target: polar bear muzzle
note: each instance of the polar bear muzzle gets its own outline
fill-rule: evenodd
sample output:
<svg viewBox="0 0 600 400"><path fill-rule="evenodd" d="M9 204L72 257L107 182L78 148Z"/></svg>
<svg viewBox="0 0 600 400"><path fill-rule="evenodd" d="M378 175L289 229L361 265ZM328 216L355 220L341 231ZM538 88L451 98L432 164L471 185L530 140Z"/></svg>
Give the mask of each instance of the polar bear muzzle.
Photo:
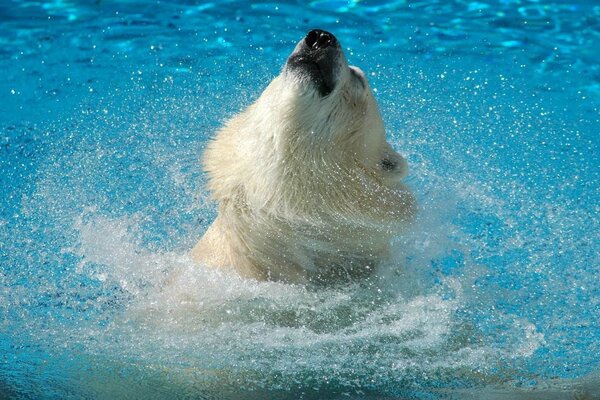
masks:
<svg viewBox="0 0 600 400"><path fill-rule="evenodd" d="M343 59L340 44L333 34L319 29L313 29L298 44L286 62L285 71L293 74L302 80L301 81L309 81L322 97L329 95L334 90L338 77L340 62Z"/></svg>

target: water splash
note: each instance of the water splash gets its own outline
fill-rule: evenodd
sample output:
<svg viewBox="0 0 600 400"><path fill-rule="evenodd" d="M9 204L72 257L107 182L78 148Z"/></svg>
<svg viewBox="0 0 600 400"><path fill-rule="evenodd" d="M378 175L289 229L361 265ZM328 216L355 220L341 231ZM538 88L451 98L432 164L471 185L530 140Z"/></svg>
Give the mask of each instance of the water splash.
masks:
<svg viewBox="0 0 600 400"><path fill-rule="evenodd" d="M8 74L0 89L10 100L1 104L0 179L4 197L0 205L0 390L12 397L164 397L173 394L213 397L297 397L514 398L562 398L582 392L598 397L599 342L598 230L598 75L594 39L598 30L598 7L588 4L444 2L314 1L307 5L230 2L232 13L222 7L162 3L151 10L134 3L105 2L83 5L57 1L48 7L34 1L0 9L8 16L0 57ZM348 48L349 60L368 72L395 148L408 157L412 170L409 180L422 209L411 233L395 241L394 259L371 279L345 287L319 288L247 281L190 263L186 254L215 215L206 197L197 160L210 133L233 113L250 103L276 72L307 25L331 29Z"/></svg>

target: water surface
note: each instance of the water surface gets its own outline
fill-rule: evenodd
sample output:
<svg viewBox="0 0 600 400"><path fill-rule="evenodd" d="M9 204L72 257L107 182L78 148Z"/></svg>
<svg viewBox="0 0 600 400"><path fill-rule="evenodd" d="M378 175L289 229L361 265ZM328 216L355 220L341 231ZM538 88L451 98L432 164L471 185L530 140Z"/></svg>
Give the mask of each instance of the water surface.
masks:
<svg viewBox="0 0 600 400"><path fill-rule="evenodd" d="M600 60L596 47L600 34L600 6L592 2L545 1L327 1L272 3L219 2L57 1L0 2L0 117L0 391L10 398L161 398L177 395L204 398L507 398L566 398L584 394L600 398L599 184ZM208 139L223 122L252 102L278 72L296 43L311 27L330 30L340 39L350 62L366 71L382 110L391 144L409 160L411 171L407 181L419 199L420 212L412 232L394 241L394 259L372 279L343 287L320 288L248 281L193 265L185 255L215 217L215 205L208 201L198 160Z"/></svg>

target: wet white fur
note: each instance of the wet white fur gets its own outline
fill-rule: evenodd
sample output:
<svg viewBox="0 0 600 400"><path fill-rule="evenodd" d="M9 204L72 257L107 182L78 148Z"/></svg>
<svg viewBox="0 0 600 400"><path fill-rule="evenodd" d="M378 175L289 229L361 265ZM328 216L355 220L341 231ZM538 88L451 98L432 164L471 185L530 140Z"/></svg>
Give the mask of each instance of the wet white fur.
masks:
<svg viewBox="0 0 600 400"><path fill-rule="evenodd" d="M407 173L407 163L386 141L383 123L378 107L362 71L355 67L349 67L341 54L336 76L337 80L334 92L323 98L302 75L286 69L272 81L255 103L226 123L208 145L203 158L204 169L208 175L208 188L218 205L218 216L192 251L193 258L202 264L234 270L243 277L299 282L345 279L369 274L375 266L388 256L389 242L412 219L415 212L415 198L400 181ZM392 171L381 167L381 163L385 158L397 166Z"/></svg>

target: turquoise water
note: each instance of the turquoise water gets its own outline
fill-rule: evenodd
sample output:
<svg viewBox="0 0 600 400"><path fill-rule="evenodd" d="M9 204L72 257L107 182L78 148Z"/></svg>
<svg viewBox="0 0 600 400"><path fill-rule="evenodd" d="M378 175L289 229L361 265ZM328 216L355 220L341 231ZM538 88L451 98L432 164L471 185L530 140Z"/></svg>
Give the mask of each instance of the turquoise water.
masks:
<svg viewBox="0 0 600 400"><path fill-rule="evenodd" d="M600 130L600 4L595 2L501 1L321 1L274 4L116 1L4 1L0 2L0 245L0 398L50 399L77 398L317 398L488 399L600 397L599 164ZM407 182L419 199L420 212L412 231L394 242L394 258L375 278L344 287L321 288L247 281L193 265L186 255L215 216L214 204L208 202L198 161L207 140L224 121L252 102L278 72L297 41L315 26L332 32L340 39L350 63L365 70L380 104L391 144L408 158L411 169Z"/></svg>

